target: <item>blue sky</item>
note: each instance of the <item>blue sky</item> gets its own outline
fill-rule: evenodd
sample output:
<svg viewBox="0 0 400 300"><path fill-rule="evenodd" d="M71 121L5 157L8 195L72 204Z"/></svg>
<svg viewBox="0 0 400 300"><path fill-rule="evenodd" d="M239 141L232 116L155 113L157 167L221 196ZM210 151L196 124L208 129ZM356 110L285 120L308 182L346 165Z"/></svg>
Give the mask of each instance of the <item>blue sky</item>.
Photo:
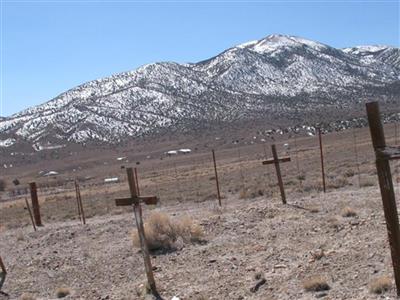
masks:
<svg viewBox="0 0 400 300"><path fill-rule="evenodd" d="M144 64L159 61L196 62L213 56L231 46L275 33L295 35L319 41L337 47L343 47L365 44L383 44L399 46L399 1L261 1L167 1L76 1L72 0L56 1L41 1L27 0L21 1L1 0L1 116L8 116L30 106L39 104L51 99L66 90L84 82L111 75L115 73L134 69Z"/></svg>

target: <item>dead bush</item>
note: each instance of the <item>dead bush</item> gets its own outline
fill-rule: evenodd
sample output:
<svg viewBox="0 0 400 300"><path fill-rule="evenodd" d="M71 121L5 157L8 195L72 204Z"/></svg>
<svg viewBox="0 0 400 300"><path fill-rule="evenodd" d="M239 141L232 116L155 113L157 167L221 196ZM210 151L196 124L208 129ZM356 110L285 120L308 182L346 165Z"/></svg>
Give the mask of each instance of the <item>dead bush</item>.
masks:
<svg viewBox="0 0 400 300"><path fill-rule="evenodd" d="M319 276L314 276L307 279L303 282L303 288L307 291L314 291L316 292L321 291L325 291L330 289L330 287L327 282L323 277Z"/></svg>
<svg viewBox="0 0 400 300"><path fill-rule="evenodd" d="M392 284L391 279L387 276L382 276L371 281L369 287L370 292L373 293L377 294L381 294L385 292L391 288Z"/></svg>
<svg viewBox="0 0 400 300"><path fill-rule="evenodd" d="M343 208L341 213L342 217L353 217L357 216L357 214L353 209L349 207L344 207L346 208Z"/></svg>
<svg viewBox="0 0 400 300"><path fill-rule="evenodd" d="M167 214L159 212L153 212L144 224L145 234L148 246L150 251L162 250L166 251L175 249L175 244L179 238L185 243L196 243L201 241L204 235L202 227L194 223L190 217L184 217L180 220L172 220ZM134 246L138 248L140 247L140 241L137 230L133 230L132 237Z"/></svg>

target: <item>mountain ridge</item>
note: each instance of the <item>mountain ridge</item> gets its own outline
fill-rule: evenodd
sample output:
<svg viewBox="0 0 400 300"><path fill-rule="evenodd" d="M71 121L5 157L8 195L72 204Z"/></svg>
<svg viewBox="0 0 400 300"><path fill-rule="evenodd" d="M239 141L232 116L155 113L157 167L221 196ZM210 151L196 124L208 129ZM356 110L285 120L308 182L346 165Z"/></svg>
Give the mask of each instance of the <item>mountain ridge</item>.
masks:
<svg viewBox="0 0 400 300"><path fill-rule="evenodd" d="M376 97L384 101L399 101L398 94L400 83L400 49L388 46L359 46L337 49L324 44L298 37L282 35L271 35L262 39L241 44L230 48L211 58L195 63L180 64L173 62L160 62L144 65L134 70L120 73L81 84L40 105L29 108L4 119L0 118L0 140L14 139L16 143L22 141L32 144L86 143L92 141L111 143L170 128L183 131L210 122L232 122L257 118L267 115L273 119L285 118L296 119L326 109L338 107L352 107L355 103Z"/></svg>

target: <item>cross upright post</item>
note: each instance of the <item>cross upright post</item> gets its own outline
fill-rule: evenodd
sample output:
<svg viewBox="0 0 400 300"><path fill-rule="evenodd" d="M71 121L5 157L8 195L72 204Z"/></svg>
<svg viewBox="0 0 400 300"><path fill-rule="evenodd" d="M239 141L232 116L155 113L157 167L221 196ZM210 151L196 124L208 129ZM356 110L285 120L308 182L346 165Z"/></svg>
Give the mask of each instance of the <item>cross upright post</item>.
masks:
<svg viewBox="0 0 400 300"><path fill-rule="evenodd" d="M262 162L263 165L274 164L275 166L278 182L278 183L280 190L283 205L284 204L286 204L286 198L280 167L280 162L284 163L285 162L289 162L292 160L288 156L280 158L278 157L276 147L274 143L271 147L273 157L272 159L268 159Z"/></svg>
<svg viewBox="0 0 400 300"><path fill-rule="evenodd" d="M117 206L122 206L133 205L134 214L140 242L142 253L143 255L145 268L147 279L148 284L152 294L158 299L161 299L157 291L154 277L152 267L149 251L145 235L143 221L142 216L141 201L148 205L154 204L153 205L157 204L158 200L156 196L139 196L134 172L132 168L127 168L127 173L128 181L131 197L127 198L117 199L115 201Z"/></svg>

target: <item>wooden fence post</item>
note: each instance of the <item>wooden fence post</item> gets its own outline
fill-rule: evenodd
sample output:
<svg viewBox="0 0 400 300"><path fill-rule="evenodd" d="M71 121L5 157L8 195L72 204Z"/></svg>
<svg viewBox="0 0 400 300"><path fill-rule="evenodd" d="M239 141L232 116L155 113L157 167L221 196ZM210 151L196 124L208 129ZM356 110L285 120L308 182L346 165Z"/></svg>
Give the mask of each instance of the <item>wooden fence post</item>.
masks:
<svg viewBox="0 0 400 300"><path fill-rule="evenodd" d="M368 119L372 141L375 152L377 172L386 222L391 252L392 261L397 291L397 295L400 296L400 235L399 222L392 178L389 161L395 159L400 159L400 148L388 147L386 144L382 122L381 122L379 106L378 102L371 102L366 104Z"/></svg>
<svg viewBox="0 0 400 300"><path fill-rule="evenodd" d="M34 217L36 225L37 226L43 226L42 224L40 212L40 208L37 193L37 189L35 181L30 183L30 188L32 204Z"/></svg>
<svg viewBox="0 0 400 300"><path fill-rule="evenodd" d="M214 166L215 176L217 192L218 200L220 208L222 206L221 201L220 189L219 184L217 168L216 162L215 153L214 149L212 149L212 153Z"/></svg>
<svg viewBox="0 0 400 300"><path fill-rule="evenodd" d="M27 208L27 209L29 213L33 228L34 228L34 231L37 231L37 228L36 228L32 213L30 206L26 197L25 196L25 201Z"/></svg>
<svg viewBox="0 0 400 300"><path fill-rule="evenodd" d="M318 128L319 142L320 152L321 168L322 176L323 190L325 194L326 192L326 186L325 177L324 160L323 150L322 141L322 135L321 130L322 129Z"/></svg>

